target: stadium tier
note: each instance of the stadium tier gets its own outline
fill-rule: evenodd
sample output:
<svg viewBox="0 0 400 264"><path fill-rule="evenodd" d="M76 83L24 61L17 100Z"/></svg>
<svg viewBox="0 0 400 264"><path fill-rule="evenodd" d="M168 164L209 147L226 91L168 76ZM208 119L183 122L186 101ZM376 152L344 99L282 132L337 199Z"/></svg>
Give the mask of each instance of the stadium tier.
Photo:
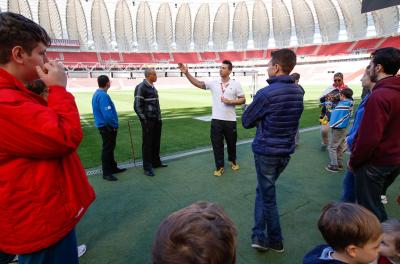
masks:
<svg viewBox="0 0 400 264"><path fill-rule="evenodd" d="M202 61L217 61L219 58L218 53L216 52L201 52L200 55Z"/></svg>
<svg viewBox="0 0 400 264"><path fill-rule="evenodd" d="M297 56L298 55L302 55L309 56L315 55L316 49L319 47L316 45L312 45L310 46L298 47L296 51Z"/></svg>
<svg viewBox="0 0 400 264"><path fill-rule="evenodd" d="M381 38L372 38L374 39L369 39L361 40L357 41L352 50L353 52L359 50L369 51L372 50L376 49L379 44L382 40Z"/></svg>
<svg viewBox="0 0 400 264"><path fill-rule="evenodd" d="M133 53L125 52L121 53L117 52L99 52L57 51L53 50L47 53L49 58L62 61L67 65L73 65L74 63L97 64L103 64L101 65L111 64L115 65L120 64L146 64L169 63L175 64L179 62L194 64L198 64L210 62L220 62L225 59L237 62L244 61L265 60L270 58L271 54L275 49L261 50L232 51L214 52L165 52ZM385 38L376 38L360 40L355 42L345 42L297 47L291 48L300 56L304 56L311 57L316 56L320 57L327 56L334 56L358 53L368 53L377 48L389 47L390 46L400 48L400 36L393 36Z"/></svg>
<svg viewBox="0 0 400 264"><path fill-rule="evenodd" d="M353 42L345 42L341 43L337 43L326 45L321 45L318 50L317 53L318 56L327 56L336 55L347 54L349 53L348 49L353 45Z"/></svg>
<svg viewBox="0 0 400 264"><path fill-rule="evenodd" d="M246 59L249 60L264 60L266 59L265 54L266 56L266 52L263 50L250 50L246 51Z"/></svg>
<svg viewBox="0 0 400 264"><path fill-rule="evenodd" d="M219 56L221 62L223 60L238 61L245 61L246 59L246 52L244 51L239 52L237 51L228 51L224 52L219 52Z"/></svg>
<svg viewBox="0 0 400 264"><path fill-rule="evenodd" d="M159 62L163 62L167 63L171 61L173 61L173 60L170 53L155 52L154 54L153 52L154 61L152 61L157 63Z"/></svg>
<svg viewBox="0 0 400 264"><path fill-rule="evenodd" d="M400 47L400 36L397 36L393 37L389 37L382 42L379 46L380 48L389 47Z"/></svg>
<svg viewBox="0 0 400 264"><path fill-rule="evenodd" d="M151 53L122 53L123 62L128 63L150 63L154 62L154 59Z"/></svg>
<svg viewBox="0 0 400 264"><path fill-rule="evenodd" d="M199 53L195 52L182 53L180 52L176 52L172 54L174 59L173 63L180 63L178 62L185 63L193 63L195 64L202 63L201 58Z"/></svg>
<svg viewBox="0 0 400 264"><path fill-rule="evenodd" d="M107 63L108 62L122 62L123 60L121 58L120 54L115 52L101 52L99 53L100 59L100 61L103 62Z"/></svg>

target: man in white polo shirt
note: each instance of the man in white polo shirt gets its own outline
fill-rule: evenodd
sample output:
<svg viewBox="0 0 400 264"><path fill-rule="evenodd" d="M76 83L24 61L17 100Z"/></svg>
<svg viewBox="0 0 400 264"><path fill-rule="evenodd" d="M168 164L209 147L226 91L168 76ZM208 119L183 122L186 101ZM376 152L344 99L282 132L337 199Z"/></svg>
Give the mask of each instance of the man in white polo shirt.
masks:
<svg viewBox="0 0 400 264"><path fill-rule="evenodd" d="M235 107L237 105L241 105L245 103L245 96L239 82L230 78L230 75L232 71L232 63L228 60L224 60L220 68L220 78L207 81L200 81L191 75L188 71L188 66L179 62L178 66L181 71L193 85L201 89L210 90L212 94L212 105L211 138L215 161L216 169L214 172L214 176L220 177L224 171L224 137L226 142L228 151L228 159L232 170L239 170L239 166L236 160L236 151L237 131Z"/></svg>

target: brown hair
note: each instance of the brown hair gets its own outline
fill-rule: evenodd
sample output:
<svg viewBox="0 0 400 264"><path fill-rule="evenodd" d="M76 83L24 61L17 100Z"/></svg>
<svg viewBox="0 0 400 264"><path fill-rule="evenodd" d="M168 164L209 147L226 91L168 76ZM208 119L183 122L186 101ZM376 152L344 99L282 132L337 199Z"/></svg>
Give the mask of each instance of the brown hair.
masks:
<svg viewBox="0 0 400 264"><path fill-rule="evenodd" d="M232 62L229 60L223 60L222 64L228 65L228 70L231 71L232 71L233 67Z"/></svg>
<svg viewBox="0 0 400 264"><path fill-rule="evenodd" d="M334 78L336 77L340 77L343 81L344 78L343 73L339 72L337 72L334 74Z"/></svg>
<svg viewBox="0 0 400 264"><path fill-rule="evenodd" d="M400 68L400 49L398 49L394 47L387 47L385 48L381 48L374 51L371 55L373 64L376 66L376 65L381 64L383 68L385 73L391 75L396 75L398 71Z"/></svg>
<svg viewBox="0 0 400 264"><path fill-rule="evenodd" d="M347 246L352 245L362 247L367 243L371 241L376 241L380 236L382 232L381 224L375 215L365 208L357 204L345 203L330 203L324 207L318 222L318 227L326 242L336 251L344 251Z"/></svg>
<svg viewBox="0 0 400 264"><path fill-rule="evenodd" d="M291 74L290 75L294 81L296 81L300 80L300 74L296 72Z"/></svg>
<svg viewBox="0 0 400 264"><path fill-rule="evenodd" d="M351 99L353 95L353 90L349 88L346 88L342 90L341 89L340 94L344 95L347 99Z"/></svg>
<svg viewBox="0 0 400 264"><path fill-rule="evenodd" d="M394 236L395 248L398 253L400 253L400 220L398 219L389 219L382 223L382 226L383 232L391 235Z"/></svg>
<svg viewBox="0 0 400 264"><path fill-rule="evenodd" d="M50 38L44 29L39 25L33 21L19 14L14 13L10 12L1 12L0 15L0 60L0 64L7 64L10 60L11 52L14 47L20 46L30 55L33 49L41 42L46 46L50 46L51 42Z"/></svg>
<svg viewBox="0 0 400 264"><path fill-rule="evenodd" d="M277 64L281 66L282 70L285 74L289 74L293 69L295 67L296 63L297 60L296 55L292 50L288 49L278 49L280 50L273 51L271 54L271 60L273 65Z"/></svg>
<svg viewBox="0 0 400 264"><path fill-rule="evenodd" d="M234 224L221 207L213 203L205 202L197 202L170 215L162 222L159 228L154 241L152 251L152 264L159 264L234 264L236 261L236 240L237 232Z"/></svg>

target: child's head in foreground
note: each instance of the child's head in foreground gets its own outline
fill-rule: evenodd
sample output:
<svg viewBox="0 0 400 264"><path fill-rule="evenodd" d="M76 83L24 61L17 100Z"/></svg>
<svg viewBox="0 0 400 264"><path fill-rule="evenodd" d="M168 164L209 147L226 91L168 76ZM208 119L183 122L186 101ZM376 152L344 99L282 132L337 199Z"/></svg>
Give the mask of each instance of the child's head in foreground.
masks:
<svg viewBox="0 0 400 264"><path fill-rule="evenodd" d="M382 223L383 234L382 237L382 242L379 251L380 255L384 256L390 259L394 263L400 263L400 220L398 219L390 219Z"/></svg>
<svg viewBox="0 0 400 264"><path fill-rule="evenodd" d="M325 240L335 251L333 258L337 259L345 263L369 263L377 259L379 247L381 242L382 233L381 224L375 215L365 208L357 204L345 203L330 203L324 207L318 222L318 227Z"/></svg>
<svg viewBox="0 0 400 264"><path fill-rule="evenodd" d="M207 202L198 202L173 213L163 220L159 228L154 241L152 251L152 260L153 264L179 264L183 263L188 264L234 264L236 261L236 240L237 232L234 224L221 207L215 204Z"/></svg>

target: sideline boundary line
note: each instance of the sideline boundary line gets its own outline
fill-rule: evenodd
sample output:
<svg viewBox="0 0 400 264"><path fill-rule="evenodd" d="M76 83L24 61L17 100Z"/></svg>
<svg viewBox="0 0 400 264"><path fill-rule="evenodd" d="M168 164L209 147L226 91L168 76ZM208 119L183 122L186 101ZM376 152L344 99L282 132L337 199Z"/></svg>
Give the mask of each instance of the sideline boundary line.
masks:
<svg viewBox="0 0 400 264"><path fill-rule="evenodd" d="M161 161L166 161L173 160L198 154L212 151L212 147L203 147L205 148L200 148L188 151L184 151L169 155L161 157ZM141 160L134 163L130 159L130 161L123 162L118 164L118 167L123 168L132 168L142 166L142 163L143 164ZM87 169L86 168L86 173L88 176L101 174L102 172L101 166L93 168ZM303 133L313 131L320 129L320 126L315 126L311 127L305 128L299 130L300 133ZM250 143L254 140L252 139L244 139L246 140L242 140L238 141L236 145L241 145Z"/></svg>

